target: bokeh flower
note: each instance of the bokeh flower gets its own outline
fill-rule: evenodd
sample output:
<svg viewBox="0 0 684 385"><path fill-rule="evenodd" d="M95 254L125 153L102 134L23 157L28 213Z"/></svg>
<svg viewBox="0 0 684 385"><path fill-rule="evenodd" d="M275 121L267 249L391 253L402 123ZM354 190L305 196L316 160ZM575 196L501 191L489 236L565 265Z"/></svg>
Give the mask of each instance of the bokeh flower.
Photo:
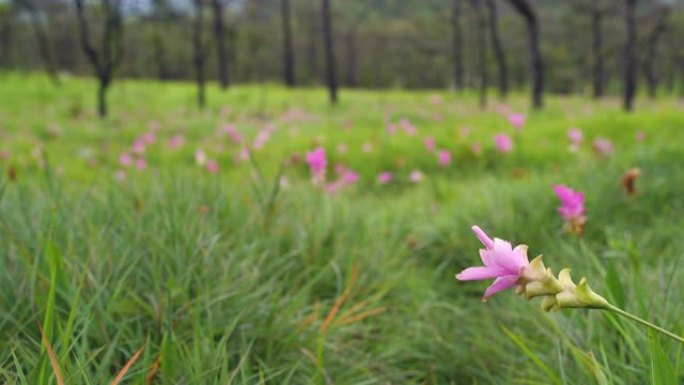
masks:
<svg viewBox="0 0 684 385"><path fill-rule="evenodd" d="M424 177L423 173L419 170L415 169L410 172L409 177L410 182L411 182L416 184L422 181Z"/></svg>
<svg viewBox="0 0 684 385"><path fill-rule="evenodd" d="M598 138L593 141L592 147L597 154L604 157L610 155L613 151L613 143L608 139L602 138Z"/></svg>
<svg viewBox="0 0 684 385"><path fill-rule="evenodd" d="M513 144L512 140L510 136L506 134L497 134L494 139L496 148L499 152L504 153L509 153L511 152L513 148Z"/></svg>
<svg viewBox="0 0 684 385"><path fill-rule="evenodd" d="M447 167L451 164L452 158L451 152L447 150L440 150L437 155L438 159L438 162L441 167Z"/></svg>
<svg viewBox="0 0 684 385"><path fill-rule="evenodd" d="M517 130L515 131L520 131L523 127L526 119L526 115L517 113L512 113L508 115L508 120L511 125Z"/></svg>
<svg viewBox="0 0 684 385"><path fill-rule="evenodd" d="M566 230L573 232L577 234L581 234L583 230L586 219L585 197L583 193L574 190L568 186L560 185L556 185L552 188L561 202L561 206L557 208L558 213L560 214L565 221L566 226Z"/></svg>
<svg viewBox="0 0 684 385"><path fill-rule="evenodd" d="M327 161L325 149L321 147L317 147L317 148L310 152L306 154L306 161L310 168L312 176L312 180L315 185L321 184L325 181L325 177L327 165Z"/></svg>
<svg viewBox="0 0 684 385"><path fill-rule="evenodd" d="M388 171L384 171L379 174L377 178L379 184L387 184L392 181L393 177L393 175L392 173Z"/></svg>
<svg viewBox="0 0 684 385"><path fill-rule="evenodd" d="M431 152L435 151L436 147L436 141L434 137L430 136L424 138L424 145L426 149L430 152Z"/></svg>

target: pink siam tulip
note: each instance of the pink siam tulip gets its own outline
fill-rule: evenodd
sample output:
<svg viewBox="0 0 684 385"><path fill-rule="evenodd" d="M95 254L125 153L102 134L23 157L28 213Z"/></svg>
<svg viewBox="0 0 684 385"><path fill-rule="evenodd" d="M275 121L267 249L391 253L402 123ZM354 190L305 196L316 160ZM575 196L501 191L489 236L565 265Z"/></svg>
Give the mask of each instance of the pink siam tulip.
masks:
<svg viewBox="0 0 684 385"><path fill-rule="evenodd" d="M408 136L415 136L417 132L416 128L409 120L404 118L400 120L399 125L404 131Z"/></svg>
<svg viewBox="0 0 684 385"><path fill-rule="evenodd" d="M608 139L602 138L598 138L593 141L592 146L595 152L600 156L605 157L609 155L613 152L613 146L612 142Z"/></svg>
<svg viewBox="0 0 684 385"><path fill-rule="evenodd" d="M148 132L144 134L138 139L141 141L145 144L147 145L155 143L157 138L155 133L153 132Z"/></svg>
<svg viewBox="0 0 684 385"><path fill-rule="evenodd" d="M135 161L136 169L141 171L146 169L147 167L147 163L145 159L144 158L140 158Z"/></svg>
<svg viewBox="0 0 684 385"><path fill-rule="evenodd" d="M393 175L391 172L385 171L379 174L377 179L380 184L387 184L392 181L393 177Z"/></svg>
<svg viewBox="0 0 684 385"><path fill-rule="evenodd" d="M585 201L584 193L573 190L569 187L562 185L556 185L552 188L561 202L561 206L557 210L565 221L565 227L567 231L570 231L578 235L582 233L586 219L586 209L584 205Z"/></svg>
<svg viewBox="0 0 684 385"><path fill-rule="evenodd" d="M516 113L512 113L508 115L509 124L510 123L518 132L523 128L526 118L527 117L523 114Z"/></svg>
<svg viewBox="0 0 684 385"><path fill-rule="evenodd" d="M133 164L133 160L132 156L128 153L122 153L119 157L119 163L123 166L128 167L132 165Z"/></svg>
<svg viewBox="0 0 684 385"><path fill-rule="evenodd" d="M142 154L145 152L146 148L145 142L139 139L136 139L133 144L132 147L132 151L137 154Z"/></svg>
<svg viewBox="0 0 684 385"><path fill-rule="evenodd" d="M568 138L573 145L577 146L581 145L581 144L583 140L583 134L581 130L577 128L573 128L568 131Z"/></svg>
<svg viewBox="0 0 684 385"><path fill-rule="evenodd" d="M424 177L423 173L419 170L415 169L409 174L409 179L412 183L416 184L420 182L424 179Z"/></svg>
<svg viewBox="0 0 684 385"><path fill-rule="evenodd" d="M317 147L316 149L306 154L306 161L310 168L312 175L312 180L315 186L325 182L327 164L327 160L326 156L325 149L321 147Z"/></svg>
<svg viewBox="0 0 684 385"><path fill-rule="evenodd" d="M219 171L219 167L218 163L214 160L212 159L208 159L210 160L207 160L205 168L211 174L215 174Z"/></svg>
<svg viewBox="0 0 684 385"><path fill-rule="evenodd" d="M447 167L451 164L452 158L451 152L447 150L441 150L439 151L438 152L438 162L441 167Z"/></svg>
<svg viewBox="0 0 684 385"><path fill-rule="evenodd" d="M168 140L168 147L173 150L178 148L182 146L184 144L185 140L183 136L181 135L175 135Z"/></svg>
<svg viewBox="0 0 684 385"><path fill-rule="evenodd" d="M512 151L513 147L513 143L511 137L506 134L497 134L495 137L495 145L497 150L502 153L509 153Z"/></svg>
<svg viewBox="0 0 684 385"><path fill-rule="evenodd" d="M472 229L485 248L480 250L480 256L484 266L467 268L460 273L456 275L457 279L463 281L495 279L494 283L487 288L482 301L489 299L493 295L501 291L514 287L518 285L524 271L529 265L527 254L527 246L523 245L519 245L514 248L509 242L496 238L493 240L477 226L473 226Z"/></svg>
<svg viewBox="0 0 684 385"><path fill-rule="evenodd" d="M342 173L340 177L340 181L345 185L351 185L356 184L359 180L360 178L358 174L354 171L349 169L345 169L343 173Z"/></svg>
<svg viewBox="0 0 684 385"><path fill-rule="evenodd" d="M430 152L431 152L435 151L436 147L436 142L434 138L435 137L429 136L427 137L425 137L424 142L425 148Z"/></svg>

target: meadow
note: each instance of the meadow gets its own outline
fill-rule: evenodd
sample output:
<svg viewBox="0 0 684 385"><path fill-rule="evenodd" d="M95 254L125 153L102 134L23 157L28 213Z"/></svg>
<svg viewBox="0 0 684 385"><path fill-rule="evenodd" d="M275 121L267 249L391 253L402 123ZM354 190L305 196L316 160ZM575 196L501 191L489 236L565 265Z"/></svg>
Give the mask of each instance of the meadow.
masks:
<svg viewBox="0 0 684 385"><path fill-rule="evenodd" d="M549 97L544 111L528 111L528 98L520 93L480 111L475 94L446 92L343 90L339 106L329 107L324 89L288 89L272 84L234 86L225 92L209 87L209 107L198 111L192 84L129 80L116 83L110 93L111 117L101 121L94 113L95 82L67 77L59 88L41 76L0 73L0 254L0 377L3 384L77 384L108 384L141 348L121 384L684 384L684 346L609 312L582 309L543 313L537 300L527 301L508 290L482 303L485 282L458 282L453 275L478 263L481 246L469 227L479 225L490 235L528 246L530 258L541 254L554 272L571 266L574 278L586 277L594 290L615 304L680 335L684 334L682 237L684 229L684 123L681 99L639 99L636 113L624 114L617 99L592 100L584 96ZM565 232L553 188L557 184L567 185L586 194L587 218L582 235ZM305 155L320 146L328 154L327 181L334 181L346 170L353 170L359 179L333 186L314 185ZM625 172L637 166L642 171L632 196L620 185ZM512 140L511 152L497 151L495 136L504 134ZM527 114L523 127L516 131L507 118L512 112ZM612 151L599 152L591 145L597 138L611 141ZM584 139L573 148L567 131L580 128Z"/></svg>

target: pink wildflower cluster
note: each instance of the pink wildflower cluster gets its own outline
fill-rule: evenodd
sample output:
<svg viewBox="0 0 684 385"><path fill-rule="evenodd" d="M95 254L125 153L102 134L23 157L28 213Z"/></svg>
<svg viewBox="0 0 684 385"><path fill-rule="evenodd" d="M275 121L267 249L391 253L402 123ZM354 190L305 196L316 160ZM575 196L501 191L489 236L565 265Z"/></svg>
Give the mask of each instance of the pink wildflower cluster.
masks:
<svg viewBox="0 0 684 385"><path fill-rule="evenodd" d="M312 176L312 181L315 186L322 185L325 181L326 177L327 159L325 149L321 147L317 147L317 148L310 152L306 153L306 161L309 166Z"/></svg>
<svg viewBox="0 0 684 385"><path fill-rule="evenodd" d="M331 194L335 194L342 189L346 187L352 186L358 182L360 178L358 174L354 171L341 164L336 164L335 169L338 179L326 185L325 188L326 192Z"/></svg>
<svg viewBox="0 0 684 385"><path fill-rule="evenodd" d="M561 206L557 210L564 220L566 230L570 231L576 234L582 234L586 218L585 197L583 193L576 191L569 187L562 185L556 185L552 188L561 202Z"/></svg>

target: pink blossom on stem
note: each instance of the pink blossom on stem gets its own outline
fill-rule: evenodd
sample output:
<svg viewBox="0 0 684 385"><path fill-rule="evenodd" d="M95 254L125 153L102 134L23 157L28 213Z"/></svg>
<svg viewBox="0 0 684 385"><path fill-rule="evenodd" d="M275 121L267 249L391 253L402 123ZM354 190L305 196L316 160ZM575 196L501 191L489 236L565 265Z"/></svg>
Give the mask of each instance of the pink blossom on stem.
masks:
<svg viewBox="0 0 684 385"><path fill-rule="evenodd" d="M573 128L568 131L568 138L573 146L580 146L583 140L583 134L581 130L577 128Z"/></svg>
<svg viewBox="0 0 684 385"><path fill-rule="evenodd" d="M495 145L497 150L502 153L509 153L512 151L513 147L513 143L511 137L506 134L497 134L495 137Z"/></svg>
<svg viewBox="0 0 684 385"><path fill-rule="evenodd" d="M422 172L419 170L415 169L411 171L411 172L409 175L409 179L412 183L416 184L422 181L424 177Z"/></svg>
<svg viewBox="0 0 684 385"><path fill-rule="evenodd" d="M472 229L485 248L480 250L480 256L484 266L470 267L465 269L460 273L456 275L456 279L464 281L495 279L494 283L487 288L484 295L483 300L487 300L493 295L499 292L513 287L517 285L523 271L529 264L527 253L527 246L523 245L519 245L514 248L509 242L496 238L493 240L477 226L472 226Z"/></svg>
<svg viewBox="0 0 684 385"><path fill-rule="evenodd" d="M578 192L567 186L561 185L556 185L552 188L561 202L561 206L556 209L566 223L566 229L579 235L583 230L584 223L586 222L585 196L582 192Z"/></svg>
<svg viewBox="0 0 684 385"><path fill-rule="evenodd" d="M526 119L526 115L517 113L512 113L508 115L508 120L511 125L519 132L523 127Z"/></svg>
<svg viewBox="0 0 684 385"><path fill-rule="evenodd" d="M317 147L316 149L306 154L306 161L310 168L314 184L318 185L325 181L325 177L327 165L327 160L326 156L325 149L321 147Z"/></svg>
<svg viewBox="0 0 684 385"><path fill-rule="evenodd" d="M207 158L206 153L201 149L200 149L195 152L195 160L196 164L200 166L204 166L206 164Z"/></svg>
<svg viewBox="0 0 684 385"><path fill-rule="evenodd" d="M132 165L133 164L133 160L132 156L128 153L122 153L119 157L119 163L123 166L128 167Z"/></svg>
<svg viewBox="0 0 684 385"><path fill-rule="evenodd" d="M137 154L142 154L146 151L146 146L145 142L139 139L136 139L133 144L132 147L132 151Z"/></svg>
<svg viewBox="0 0 684 385"><path fill-rule="evenodd" d="M436 147L436 141L434 137L430 136L424 138L424 145L426 149L430 152L431 152L435 151Z"/></svg>
<svg viewBox="0 0 684 385"><path fill-rule="evenodd" d="M206 169L210 174L214 174L218 172L219 171L219 167L218 162L212 159L210 159L206 161Z"/></svg>
<svg viewBox="0 0 684 385"><path fill-rule="evenodd" d="M144 158L140 158L135 161L135 163L136 169L141 171L146 169L147 167L147 163L145 159Z"/></svg>
<svg viewBox="0 0 684 385"><path fill-rule="evenodd" d="M409 136L415 136L417 132L416 128L409 120L404 118L400 120L399 125L405 133Z"/></svg>
<svg viewBox="0 0 684 385"><path fill-rule="evenodd" d="M600 156L606 156L610 155L613 151L613 146L612 142L608 139L602 138L598 138L593 141L592 147L596 153Z"/></svg>
<svg viewBox="0 0 684 385"><path fill-rule="evenodd" d="M176 149L180 147L184 144L185 138L181 135L175 135L168 140L168 146L171 150Z"/></svg>
<svg viewBox="0 0 684 385"><path fill-rule="evenodd" d="M447 167L451 164L452 158L451 152L447 150L439 150L437 156L438 158L438 162L441 167Z"/></svg>

